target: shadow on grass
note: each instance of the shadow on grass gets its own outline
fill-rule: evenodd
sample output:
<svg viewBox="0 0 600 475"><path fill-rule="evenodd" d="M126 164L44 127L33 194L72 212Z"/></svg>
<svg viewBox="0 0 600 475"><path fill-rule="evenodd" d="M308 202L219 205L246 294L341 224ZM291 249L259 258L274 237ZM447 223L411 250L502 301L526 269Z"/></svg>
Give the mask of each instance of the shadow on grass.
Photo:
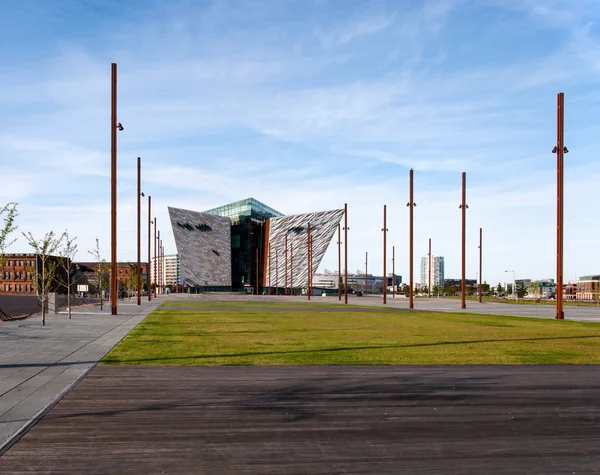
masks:
<svg viewBox="0 0 600 475"><path fill-rule="evenodd" d="M470 344L510 342L531 341L542 341L563 340L600 338L600 335L582 335L578 336L548 337L530 338L498 339L453 341L446 341L431 343L420 343L401 345L381 345L328 348L299 350L259 352L250 352L230 354L213 354L193 355L173 357L161 357L130 359L105 359L101 362L105 364L118 363L128 363L154 361L168 361L198 359L206 359L230 357L240 357L270 355L301 354L306 353L321 353L345 351L400 348L414 348L425 347L446 346Z"/></svg>

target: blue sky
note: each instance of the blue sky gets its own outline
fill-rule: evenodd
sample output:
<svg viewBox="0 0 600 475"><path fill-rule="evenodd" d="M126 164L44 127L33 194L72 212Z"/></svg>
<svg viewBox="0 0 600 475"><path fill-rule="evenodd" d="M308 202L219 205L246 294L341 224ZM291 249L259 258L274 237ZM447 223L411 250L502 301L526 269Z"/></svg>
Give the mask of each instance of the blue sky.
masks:
<svg viewBox="0 0 600 475"><path fill-rule="evenodd" d="M473 279L478 268L478 228L484 232L484 279L491 283L513 279L503 271L514 268L517 278L542 278L555 276L555 172L556 93L565 92L566 155L565 204L565 279L600 271L598 231L600 167L597 146L600 128L600 3L593 0L483 0L383 1L267 0L207 1L24 0L0 3L0 158L1 170L0 203L19 201L19 230L37 235L65 229L78 237L80 259L86 261L98 235L104 256L110 257L110 62L118 62L119 118L126 130L119 134L119 260L135 260L136 156L142 156L143 191L151 196L168 254L175 251L166 206L203 210L251 196L287 214L349 206L349 270L363 269L365 250L369 252L369 269L376 274L382 270L382 206L388 206L388 244L396 246L396 272L408 281L408 169L415 169L415 281L419 281L420 256L426 254L428 237L433 241L433 254L445 256L447 278L460 277L460 202L461 172L468 172L467 273ZM337 256L332 244L319 270L337 268ZM10 251L28 252L26 241L21 237Z"/></svg>

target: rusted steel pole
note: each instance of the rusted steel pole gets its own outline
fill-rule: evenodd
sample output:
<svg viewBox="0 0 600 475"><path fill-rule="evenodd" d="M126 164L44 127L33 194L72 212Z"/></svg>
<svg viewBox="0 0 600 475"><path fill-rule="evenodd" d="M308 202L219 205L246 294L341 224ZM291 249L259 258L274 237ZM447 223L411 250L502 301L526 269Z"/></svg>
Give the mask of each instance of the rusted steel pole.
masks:
<svg viewBox="0 0 600 475"><path fill-rule="evenodd" d="M383 304L387 303L387 284L386 263L386 234L387 230L386 225L386 205L384 205L383 210L383 290Z"/></svg>
<svg viewBox="0 0 600 475"><path fill-rule="evenodd" d="M148 301L152 301L151 272L150 273L151 266L151 227L152 223L151 216L151 196L148 196L148 242L147 257L148 255L147 264L147 268L146 272L147 276L147 291Z"/></svg>
<svg viewBox="0 0 600 475"><path fill-rule="evenodd" d="M278 249L276 249L276 285L275 292L276 290L276 295L279 295L279 289L278 270Z"/></svg>
<svg viewBox="0 0 600 475"><path fill-rule="evenodd" d="M288 295L288 237L286 232L285 239L284 257L285 265L285 275L284 282L285 286L284 291L284 295Z"/></svg>
<svg viewBox="0 0 600 475"><path fill-rule="evenodd" d="M479 255L479 303L482 303L482 228L480 228L480 234Z"/></svg>
<svg viewBox="0 0 600 475"><path fill-rule="evenodd" d="M564 153L565 149L564 142L564 93L557 94L557 143L556 147L557 159L557 254L557 262L556 266L557 270L556 287L556 319L564 319L563 300L563 228L564 184Z"/></svg>
<svg viewBox="0 0 600 475"><path fill-rule="evenodd" d="M311 233L309 244L310 254L310 260L309 264L310 270L310 293L312 296L313 290L313 237Z"/></svg>
<svg viewBox="0 0 600 475"><path fill-rule="evenodd" d="M431 258L432 260L431 251L431 238L429 238L429 244L428 263L428 298L431 298Z"/></svg>
<svg viewBox="0 0 600 475"><path fill-rule="evenodd" d="M268 295L271 295L272 279L272 273L271 268L272 260L270 250L270 244L269 242L267 251L268 253Z"/></svg>
<svg viewBox="0 0 600 475"><path fill-rule="evenodd" d="M157 256L157 219L158 218L154 217L154 259L153 266L154 272L153 289L155 298L157 297L158 277L158 272L157 265L158 267Z"/></svg>
<svg viewBox="0 0 600 475"><path fill-rule="evenodd" d="M117 281L118 277L117 266L117 64L112 62L111 67L111 315L117 315Z"/></svg>
<svg viewBox="0 0 600 475"><path fill-rule="evenodd" d="M311 298L311 242L311 228L310 223L308 223L307 230L307 253L308 261L307 265L308 271L307 288L308 300L312 299Z"/></svg>
<svg viewBox="0 0 600 475"><path fill-rule="evenodd" d="M290 295L293 295L293 291L294 287L293 286L293 242L290 242L290 291Z"/></svg>
<svg viewBox="0 0 600 475"><path fill-rule="evenodd" d="M344 303L348 305L348 251L347 246L348 242L347 233L348 229L347 210L347 205L345 202L344 207L344 222L345 220L344 229L344 257L345 261L344 278Z"/></svg>
<svg viewBox="0 0 600 475"><path fill-rule="evenodd" d="M259 251L257 246L255 254L256 254L255 262L256 260L256 266L255 285L255 295L259 296Z"/></svg>
<svg viewBox="0 0 600 475"><path fill-rule="evenodd" d="M466 172L462 172L462 202L461 207L462 213L462 246L461 261L462 269L461 292L461 308L464 309L466 308L466 243Z"/></svg>
<svg viewBox="0 0 600 475"><path fill-rule="evenodd" d="M158 269L157 280L157 293L160 294L161 292L161 273L162 275L161 268L161 248L160 229L158 232L158 240L157 244L158 248L157 269Z"/></svg>
<svg viewBox="0 0 600 475"><path fill-rule="evenodd" d="M365 254L365 295L367 294L368 284L368 251L366 251Z"/></svg>
<svg viewBox="0 0 600 475"><path fill-rule="evenodd" d="M141 271L141 157L137 157L137 272L138 270L137 279L137 305L141 305L142 282Z"/></svg>
<svg viewBox="0 0 600 475"><path fill-rule="evenodd" d="M413 213L414 204L413 197L413 169L410 169L409 176L409 245L409 307L410 309L414 308L414 293L413 288L414 286L413 279Z"/></svg>
<svg viewBox="0 0 600 475"><path fill-rule="evenodd" d="M393 246L392 249L392 297L395 298L395 246Z"/></svg>
<svg viewBox="0 0 600 475"><path fill-rule="evenodd" d="M338 247L338 280L337 284L338 288L338 300L341 301L341 268L341 226L338 222L338 243L337 241Z"/></svg>

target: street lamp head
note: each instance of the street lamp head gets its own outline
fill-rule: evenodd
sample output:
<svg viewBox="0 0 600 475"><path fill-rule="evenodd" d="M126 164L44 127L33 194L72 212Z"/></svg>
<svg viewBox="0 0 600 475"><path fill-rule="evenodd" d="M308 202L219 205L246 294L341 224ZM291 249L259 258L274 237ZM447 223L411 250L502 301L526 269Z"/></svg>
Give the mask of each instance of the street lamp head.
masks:
<svg viewBox="0 0 600 475"><path fill-rule="evenodd" d="M141 197L145 197L145 195L142 191L141 193Z"/></svg>
<svg viewBox="0 0 600 475"><path fill-rule="evenodd" d="M564 146L563 153L569 153L569 151L566 146L565 148Z"/></svg>
<svg viewBox="0 0 600 475"><path fill-rule="evenodd" d="M118 123L116 127L119 131L123 131L124 129L124 128L121 123Z"/></svg>

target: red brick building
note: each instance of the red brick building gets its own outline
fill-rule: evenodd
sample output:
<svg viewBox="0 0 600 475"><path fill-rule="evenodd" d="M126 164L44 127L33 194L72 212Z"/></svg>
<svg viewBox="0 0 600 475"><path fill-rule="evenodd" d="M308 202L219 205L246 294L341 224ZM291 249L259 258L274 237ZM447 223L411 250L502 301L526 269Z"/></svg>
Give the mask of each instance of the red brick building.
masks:
<svg viewBox="0 0 600 475"><path fill-rule="evenodd" d="M36 295L36 281L35 277L41 265L39 255L27 253L25 254L8 254L4 255L2 268L0 270L0 293L13 294ZM56 256L50 256L47 262L58 263L61 258ZM61 286L57 281L51 288L52 291L60 291ZM65 277L64 272L59 265L57 271L59 278Z"/></svg>

